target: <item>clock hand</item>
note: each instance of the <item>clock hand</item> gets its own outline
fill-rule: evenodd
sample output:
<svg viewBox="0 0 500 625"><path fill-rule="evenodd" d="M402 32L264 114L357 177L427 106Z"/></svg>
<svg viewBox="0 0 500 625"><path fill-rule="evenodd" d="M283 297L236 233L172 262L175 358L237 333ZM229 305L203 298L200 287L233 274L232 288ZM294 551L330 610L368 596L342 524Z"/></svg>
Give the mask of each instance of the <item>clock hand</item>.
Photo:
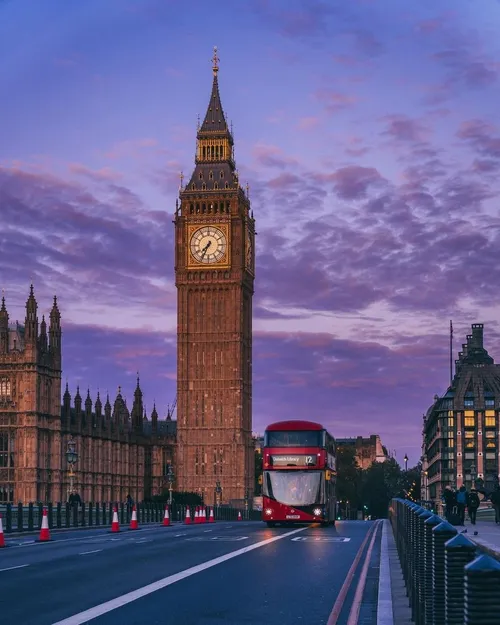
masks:
<svg viewBox="0 0 500 625"><path fill-rule="evenodd" d="M204 257L206 252L210 246L211 245L211 241L208 241L208 242L204 248L203 248L201 256L202 260Z"/></svg>

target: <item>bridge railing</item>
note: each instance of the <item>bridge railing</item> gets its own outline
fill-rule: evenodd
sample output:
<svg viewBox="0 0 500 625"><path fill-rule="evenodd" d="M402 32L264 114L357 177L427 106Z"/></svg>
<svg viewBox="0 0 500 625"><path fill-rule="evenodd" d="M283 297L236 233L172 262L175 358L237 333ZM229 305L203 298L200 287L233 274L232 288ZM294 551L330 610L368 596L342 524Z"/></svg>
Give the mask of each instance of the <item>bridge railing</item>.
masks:
<svg viewBox="0 0 500 625"><path fill-rule="evenodd" d="M419 504L401 499L393 499L390 506L389 515L401 564L413 620L418 625L482 625L500 622L500 555L484 553L483 549L445 520Z"/></svg>
<svg viewBox="0 0 500 625"><path fill-rule="evenodd" d="M113 511L116 506L120 524L127 524L131 518L131 508L123 503L87 503L77 506L72 506L67 503L50 503L46 505L30 503L26 505L20 504L16 505L8 504L0 506L0 512L3 518L3 527L5 533L32 531L41 529L43 509L47 510L48 522L51 529L110 526L112 521ZM234 508L220 505L213 507L215 521L236 521L240 512L242 520L261 520L262 515L260 511ZM138 521L142 524L159 523L163 521L165 510L165 503L136 503ZM178 505L174 504L169 507L169 515L171 522L183 522L186 516L187 508L190 507L190 516L193 521L196 506Z"/></svg>

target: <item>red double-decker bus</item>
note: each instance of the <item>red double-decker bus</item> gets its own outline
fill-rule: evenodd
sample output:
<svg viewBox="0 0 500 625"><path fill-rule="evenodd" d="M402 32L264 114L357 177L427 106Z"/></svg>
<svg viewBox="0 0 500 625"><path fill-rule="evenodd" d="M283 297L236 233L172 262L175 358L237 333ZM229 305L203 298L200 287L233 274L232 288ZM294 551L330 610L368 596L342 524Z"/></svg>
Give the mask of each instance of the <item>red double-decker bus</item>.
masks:
<svg viewBox="0 0 500 625"><path fill-rule="evenodd" d="M335 523L336 505L336 457L335 440L322 425L313 422L292 420L279 422L269 425L264 433L263 460L263 499L262 518L270 527L278 523L295 523L318 522L324 525Z"/></svg>

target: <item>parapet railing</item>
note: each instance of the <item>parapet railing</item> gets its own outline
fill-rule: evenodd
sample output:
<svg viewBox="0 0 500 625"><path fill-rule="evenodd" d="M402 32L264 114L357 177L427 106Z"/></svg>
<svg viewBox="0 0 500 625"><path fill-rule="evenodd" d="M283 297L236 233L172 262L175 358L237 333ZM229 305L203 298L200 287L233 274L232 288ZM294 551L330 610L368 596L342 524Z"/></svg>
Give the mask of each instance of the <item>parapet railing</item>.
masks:
<svg viewBox="0 0 500 625"><path fill-rule="evenodd" d="M35 531L41 529L43 509L47 510L48 522L51 529L110 526L112 521L114 507L117 508L120 525L130 522L132 512L131 507L123 503L88 503L76 506L64 503L32 504L25 505L21 504L16 505L8 504L0 506L0 512L3 518L4 533ZM215 521L236 521L240 512L242 520L261 520L263 514L259 511L233 508L224 506L213 506L206 509L213 509ZM136 505L138 521L142 524L162 522L165 514L165 503L140 503ZM188 506L192 522L197 506L190 506L173 504L169 507L169 515L171 522L184 522Z"/></svg>
<svg viewBox="0 0 500 625"><path fill-rule="evenodd" d="M416 503L401 499L392 499L389 511L389 515L401 564L413 620L418 625L482 625L500 623L500 559L487 554L479 546L441 517Z"/></svg>

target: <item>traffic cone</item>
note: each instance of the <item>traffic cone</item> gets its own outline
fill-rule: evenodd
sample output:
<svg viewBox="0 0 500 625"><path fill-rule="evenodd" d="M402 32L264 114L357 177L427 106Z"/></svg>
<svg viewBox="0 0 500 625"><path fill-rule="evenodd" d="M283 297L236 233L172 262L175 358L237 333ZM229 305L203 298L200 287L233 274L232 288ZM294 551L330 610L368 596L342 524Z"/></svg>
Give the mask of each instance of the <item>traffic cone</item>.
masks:
<svg viewBox="0 0 500 625"><path fill-rule="evenodd" d="M168 505L166 505L165 508L165 510L163 522L163 526L170 526L170 521Z"/></svg>
<svg viewBox="0 0 500 625"><path fill-rule="evenodd" d="M238 521L242 521L242 516L240 511L238 511L238 515L237 519Z"/></svg>
<svg viewBox="0 0 500 625"><path fill-rule="evenodd" d="M0 548L2 548L6 547L4 535L2 519L2 515L0 512Z"/></svg>
<svg viewBox="0 0 500 625"><path fill-rule="evenodd" d="M214 523L215 521L214 516L214 512L212 507L210 510L209 523Z"/></svg>
<svg viewBox="0 0 500 625"><path fill-rule="evenodd" d="M199 524L200 520L199 518L199 514L198 505L195 510L194 521L195 524Z"/></svg>
<svg viewBox="0 0 500 625"><path fill-rule="evenodd" d="M187 524L191 524L191 520L190 509L191 508L187 507L186 512L186 514L184 523Z"/></svg>
<svg viewBox="0 0 500 625"><path fill-rule="evenodd" d="M116 532L120 532L120 529L118 517L117 507L114 507L113 514L112 524L111 528L111 532L116 533Z"/></svg>
<svg viewBox="0 0 500 625"><path fill-rule="evenodd" d="M50 534L49 526L48 522L47 509L43 507L43 512L42 523L39 537L38 541L41 542L51 541Z"/></svg>
<svg viewBox="0 0 500 625"><path fill-rule="evenodd" d="M129 528L131 530L135 530L139 529L138 523L136 506L134 505L133 504L132 512L132 516Z"/></svg>
<svg viewBox="0 0 500 625"><path fill-rule="evenodd" d="M205 523L206 521L206 508L204 507L202 507L200 511L200 523Z"/></svg>

